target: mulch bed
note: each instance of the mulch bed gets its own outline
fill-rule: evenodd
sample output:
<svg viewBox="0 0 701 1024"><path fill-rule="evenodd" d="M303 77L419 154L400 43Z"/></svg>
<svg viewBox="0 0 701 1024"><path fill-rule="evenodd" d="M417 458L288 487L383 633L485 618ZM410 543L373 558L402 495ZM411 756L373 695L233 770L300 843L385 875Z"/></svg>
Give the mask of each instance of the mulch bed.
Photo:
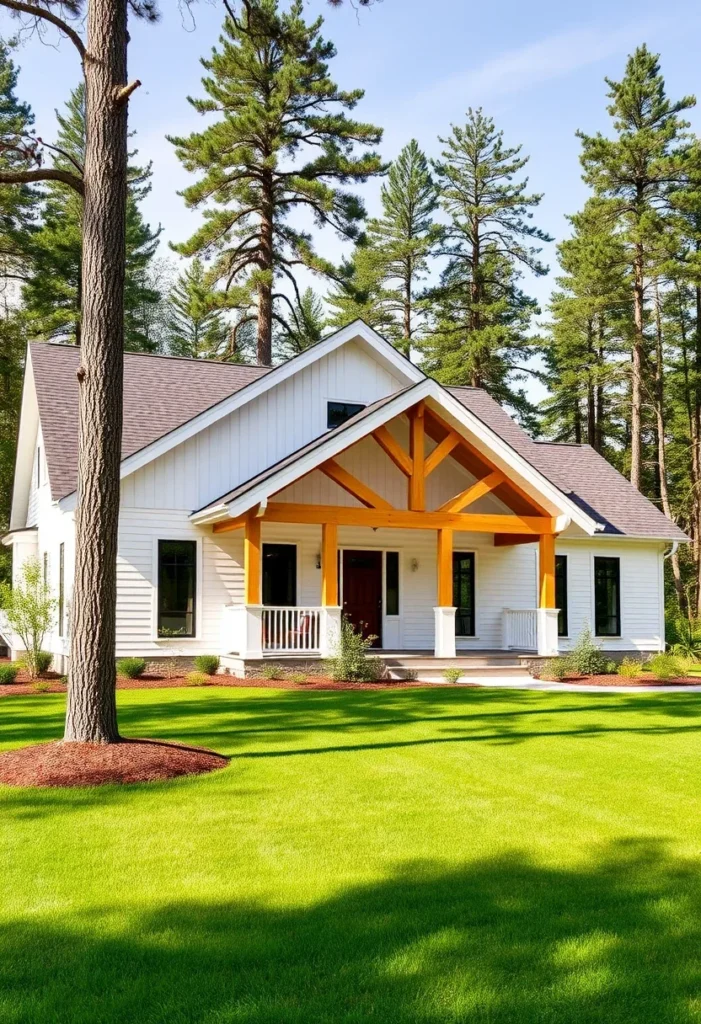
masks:
<svg viewBox="0 0 701 1024"><path fill-rule="evenodd" d="M621 686L641 687L654 686L682 686L701 685L701 677L685 677L661 680L646 674L642 677L630 678L623 677L613 674L585 676L569 676L561 680L548 680L543 676L541 681L553 681L584 685L592 685L604 687Z"/></svg>
<svg viewBox="0 0 701 1024"><path fill-rule="evenodd" d="M13 786L30 787L72 787L161 781L181 776L202 774L225 768L230 759L210 750L175 743L150 740L125 740L114 744L71 743L57 742L40 744L9 751L0 755L0 783Z"/></svg>

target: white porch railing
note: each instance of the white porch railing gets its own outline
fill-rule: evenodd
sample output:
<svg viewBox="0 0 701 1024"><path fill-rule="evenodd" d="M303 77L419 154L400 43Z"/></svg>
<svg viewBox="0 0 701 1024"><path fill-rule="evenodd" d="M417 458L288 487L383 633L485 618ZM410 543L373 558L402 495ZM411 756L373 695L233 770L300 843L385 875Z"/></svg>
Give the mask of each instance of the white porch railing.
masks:
<svg viewBox="0 0 701 1024"><path fill-rule="evenodd" d="M528 651L538 651L538 609L503 609L503 648L508 649L514 649Z"/></svg>
<svg viewBox="0 0 701 1024"><path fill-rule="evenodd" d="M321 607L283 607L265 606L262 611L262 648L264 653L270 652L285 653L320 653L321 618Z"/></svg>

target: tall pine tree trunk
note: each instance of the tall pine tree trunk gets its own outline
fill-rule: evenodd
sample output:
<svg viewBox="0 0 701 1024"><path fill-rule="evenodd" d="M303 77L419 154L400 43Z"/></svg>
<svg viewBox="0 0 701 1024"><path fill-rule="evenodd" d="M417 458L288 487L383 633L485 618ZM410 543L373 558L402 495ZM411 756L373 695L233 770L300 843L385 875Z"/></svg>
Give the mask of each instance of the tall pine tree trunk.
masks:
<svg viewBox="0 0 701 1024"><path fill-rule="evenodd" d="M471 259L470 306L470 315L469 319L471 334L481 329L481 312L480 308L481 298L480 276L481 272L481 255L479 231L479 223L475 217L472 224L473 236ZM471 385L475 387L482 387L483 383L480 357L475 348L472 354L472 362Z"/></svg>
<svg viewBox="0 0 701 1024"><path fill-rule="evenodd" d="M596 386L596 413L595 448L599 453L603 453L604 441L603 433L604 429L605 406L604 389L602 378L602 369L604 365L604 331L603 314L600 314L598 320L598 340Z"/></svg>
<svg viewBox="0 0 701 1024"><path fill-rule="evenodd" d="M263 172L262 179L263 203L260 228L260 244L261 254L259 264L262 274L257 287L258 301L257 346L257 361L263 365L271 365L272 361L273 295L273 272L274 250L273 228L274 210L273 187L271 172Z"/></svg>
<svg viewBox="0 0 701 1024"><path fill-rule="evenodd" d="M125 242L127 161L127 103L117 96L126 85L127 59L127 0L89 0L87 28L87 53L84 65L86 92L86 146L84 166L84 219L82 265L82 340L79 380L79 450L75 574L72 610L70 678L64 740L110 743L118 740L115 689L116 564L119 508L122 419Z"/></svg>
<svg viewBox="0 0 701 1024"><path fill-rule="evenodd" d="M593 447L596 447L596 410L594 380L594 370L595 356L593 340L593 322L589 320L587 326L587 404L587 443Z"/></svg>
<svg viewBox="0 0 701 1024"><path fill-rule="evenodd" d="M667 474L665 445L664 366L663 336L659 284L655 277L654 287L656 335L655 394L655 407L658 461L659 492L663 511L668 518L672 519ZM673 574L674 584L680 611L685 608L685 597L678 552L674 551L670 558Z"/></svg>
<svg viewBox="0 0 701 1024"><path fill-rule="evenodd" d="M413 301L412 292L412 286L413 270L411 260L409 260L406 266L406 272L403 284L404 285L403 304L403 354L409 359L411 352L412 324L412 305Z"/></svg>
<svg viewBox="0 0 701 1024"><path fill-rule="evenodd" d="M630 481L639 490L641 489L642 475L642 378L644 354L644 255L642 243L637 243L635 247L634 268L634 334L632 354L630 435L631 459Z"/></svg>
<svg viewBox="0 0 701 1024"><path fill-rule="evenodd" d="M691 461L693 496L693 516L692 531L696 589L696 616L701 618L701 284L697 284L695 290L695 307L696 316L695 331L694 378L691 441ZM697 245L697 255L701 246Z"/></svg>

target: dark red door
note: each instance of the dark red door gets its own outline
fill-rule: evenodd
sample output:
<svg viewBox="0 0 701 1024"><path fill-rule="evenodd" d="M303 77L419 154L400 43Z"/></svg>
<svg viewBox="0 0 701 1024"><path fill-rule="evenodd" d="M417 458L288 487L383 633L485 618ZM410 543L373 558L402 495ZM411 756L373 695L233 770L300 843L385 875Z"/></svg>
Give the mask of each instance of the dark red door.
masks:
<svg viewBox="0 0 701 1024"><path fill-rule="evenodd" d="M343 550L343 611L355 627L362 630L364 636L376 636L373 647L381 647L382 631L382 553L378 551Z"/></svg>

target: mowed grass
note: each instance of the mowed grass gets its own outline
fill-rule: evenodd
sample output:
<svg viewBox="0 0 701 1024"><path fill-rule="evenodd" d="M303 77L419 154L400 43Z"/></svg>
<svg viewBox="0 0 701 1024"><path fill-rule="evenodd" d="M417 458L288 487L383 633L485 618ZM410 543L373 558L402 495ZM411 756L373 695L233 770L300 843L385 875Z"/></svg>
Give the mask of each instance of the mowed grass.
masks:
<svg viewBox="0 0 701 1024"><path fill-rule="evenodd" d="M388 691L317 692L238 689L123 691L118 695L124 735L170 738L209 746L232 756L231 766L215 775L150 786L68 791L0 790L0 1021L78 1024L305 1024L489 1022L496 1024L701 1022L701 703L697 694L586 695L435 688ZM6 747L60 737L64 698L46 695L0 700L0 741Z"/></svg>

